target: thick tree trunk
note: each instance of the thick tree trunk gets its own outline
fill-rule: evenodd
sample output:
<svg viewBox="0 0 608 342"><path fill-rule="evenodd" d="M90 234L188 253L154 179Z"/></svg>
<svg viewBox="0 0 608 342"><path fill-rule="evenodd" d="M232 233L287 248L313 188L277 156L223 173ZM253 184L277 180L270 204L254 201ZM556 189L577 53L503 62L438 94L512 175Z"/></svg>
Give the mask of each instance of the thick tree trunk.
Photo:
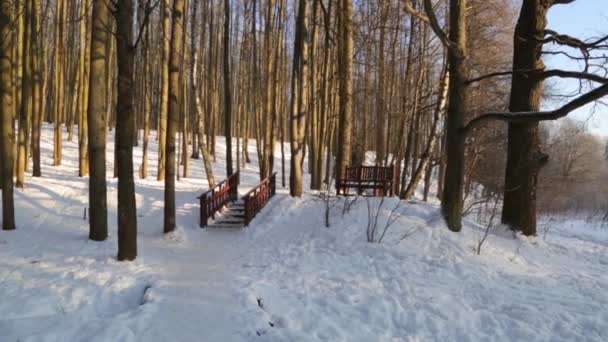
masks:
<svg viewBox="0 0 608 342"><path fill-rule="evenodd" d="M536 193L538 173L548 158L541 152L539 134L538 123L509 123L507 160L502 218L502 222L515 230L520 230L526 235L536 235ZM552 1L524 0L522 6L519 19L515 29L514 42L513 70L531 70L539 72L545 69L542 60L542 43L537 37L543 37L547 22L546 16ZM539 111L543 86L542 79L535 77L532 73L513 73L509 110L512 112Z"/></svg>
<svg viewBox="0 0 608 342"><path fill-rule="evenodd" d="M118 261L133 260L137 257L137 225L135 191L133 168L133 142L135 130L135 114L133 105L134 93L134 61L135 49L133 45L133 31L134 13L133 0L121 0L117 5L116 11L118 80L116 117L116 145L118 176L118 203L117 207L118 225Z"/></svg>
<svg viewBox="0 0 608 342"><path fill-rule="evenodd" d="M167 124L166 149L165 176L165 194L164 198L165 202L164 217L164 233L168 233L174 231L176 227L175 189L176 165L176 135L179 123L180 102L179 104L180 92L183 90L180 81L180 76L182 72L181 57L183 53L184 25L184 17L185 0L175 0L173 4L173 12L172 10L173 22L171 32L169 68L169 98Z"/></svg>
<svg viewBox="0 0 608 342"><path fill-rule="evenodd" d="M0 165L2 184L2 226L3 230L12 230L16 228L15 224L14 203L13 194L14 190L13 185L13 162L12 158L13 136L13 115L14 111L13 102L13 90L11 57L10 39L0 39L0 134L0 158L2 161ZM11 33L11 3L3 0L0 4L0 37L10 37Z"/></svg>
<svg viewBox="0 0 608 342"><path fill-rule="evenodd" d="M89 238L96 241L103 241L108 237L107 219L107 195L106 172L106 130L105 130L107 110L106 91L107 93L106 74L107 52L106 45L109 33L107 29L110 25L110 19L109 4L105 1L99 0L93 2L91 50L90 54L89 95L89 102L87 118L88 124L88 149L90 170L89 185L89 198L90 216L89 221L90 225Z"/></svg>
<svg viewBox="0 0 608 342"><path fill-rule="evenodd" d="M442 202L442 213L450 230L457 232L461 230L462 224L464 165L465 137L460 130L463 124L466 107L466 81L467 77L466 50L466 16L467 0L450 0L450 12L449 19L450 25L449 39L453 44L448 49L448 60L450 77L449 90L449 99L447 113L447 130L446 134L447 148L447 155L446 174Z"/></svg>
<svg viewBox="0 0 608 342"><path fill-rule="evenodd" d="M353 87L352 83L353 67L353 46L354 42L352 22L353 22L353 7L352 0L340 0L340 5L338 9L339 19L339 33L338 47L339 61L338 65L339 89L339 111L337 164L336 177L343 177L350 162L351 154L353 117L352 106Z"/></svg>
<svg viewBox="0 0 608 342"><path fill-rule="evenodd" d="M302 162L304 157L303 155L306 126L306 120L308 100L308 27L308 20L307 12L308 4L306 0L299 0L296 24L296 33L294 45L291 110L290 126L291 128L291 151L290 194L294 197L300 197L303 192L303 186L302 182L303 172Z"/></svg>

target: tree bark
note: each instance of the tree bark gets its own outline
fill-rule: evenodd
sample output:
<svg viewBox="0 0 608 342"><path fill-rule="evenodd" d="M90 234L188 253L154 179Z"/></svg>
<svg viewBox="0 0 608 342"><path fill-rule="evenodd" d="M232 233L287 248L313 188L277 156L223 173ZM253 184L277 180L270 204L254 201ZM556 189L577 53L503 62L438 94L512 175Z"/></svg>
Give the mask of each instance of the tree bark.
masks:
<svg viewBox="0 0 608 342"><path fill-rule="evenodd" d="M448 60L450 77L449 90L449 97L447 113L447 129L446 136L447 146L446 150L447 154L446 172L442 202L442 213L449 229L458 233L462 227L464 166L465 136L459 131L463 124L466 107L466 82L468 70L466 62L466 14L467 0L450 0L449 28Z"/></svg>
<svg viewBox="0 0 608 342"><path fill-rule="evenodd" d="M55 95L54 108L54 144L53 165L57 166L61 165L62 157L62 133L61 129L65 112L65 87L64 70L65 66L64 59L64 47L65 5L65 0L56 0L55 41L55 73L54 77L55 83L54 91Z"/></svg>
<svg viewBox="0 0 608 342"><path fill-rule="evenodd" d="M110 19L109 4L102 0L93 1L92 32L90 58L91 68L89 76L89 104L87 113L88 128L88 149L90 170L89 185L90 226L89 239L97 241L103 241L108 237L107 221L107 195L106 172L106 117L108 104L106 100L107 90L106 77L110 76L106 74L107 52L106 45L108 38L108 27L110 27Z"/></svg>
<svg viewBox="0 0 608 342"><path fill-rule="evenodd" d="M353 46L354 42L352 22L353 18L353 8L352 0L339 0L340 4L338 11L339 15L338 32L339 36L338 47L339 61L338 65L339 89L339 109L337 165L336 175L341 178L345 173L350 161L351 156L352 134L353 117L352 106L353 87L352 83L353 67Z"/></svg>
<svg viewBox="0 0 608 342"><path fill-rule="evenodd" d="M520 230L526 235L536 235L536 195L538 175L546 157L540 150L539 123L532 123L510 123L508 133L507 163L506 168L502 222L515 230ZM543 44L537 37L543 37L547 23L546 17L550 6L550 1L524 0L521 7L520 16L515 29L514 40L513 70L531 70L540 71L544 70L541 53ZM509 108L510 112L536 111L540 110L540 105L543 86L543 80L523 73L513 73Z"/></svg>
<svg viewBox="0 0 608 342"><path fill-rule="evenodd" d="M223 66L224 102L224 131L226 142L226 167L227 177L233 174L232 147L232 103L231 80L230 49L230 0L224 0L224 21L223 44Z"/></svg>
<svg viewBox="0 0 608 342"><path fill-rule="evenodd" d="M135 191L133 168L133 142L135 130L135 114L133 105L134 93L134 62L135 48L133 44L133 34L134 12L133 0L122 0L116 3L117 53L118 75L116 122L116 145L118 176L118 203L117 207L118 225L118 257L118 261L133 260L137 257L137 225Z"/></svg>
<svg viewBox="0 0 608 342"><path fill-rule="evenodd" d="M183 90L180 81L180 75L182 72L181 57L183 53L184 25L184 17L185 0L175 0L173 4L173 9L172 14L173 20L171 32L169 68L169 99L167 123L165 176L165 194L164 198L165 202L164 217L164 233L168 233L174 231L176 227L175 186L176 168L176 135L179 123L180 102L179 104L180 92Z"/></svg>
<svg viewBox="0 0 608 342"><path fill-rule="evenodd" d="M291 126L291 151L290 194L294 197L300 197L303 192L303 186L302 182L303 172L302 164L306 126L306 120L308 100L308 38L308 20L307 15L308 1L304 0L298 0L298 7L294 46L293 66L292 77L292 90L290 128Z"/></svg>
<svg viewBox="0 0 608 342"><path fill-rule="evenodd" d="M0 124L0 159L3 161L0 163L2 184L2 226L3 230L12 230L16 228L15 223L14 205L13 166L12 154L13 140L13 90L11 57L10 39L0 39L0 109L1 113ZM11 33L11 3L3 0L0 4L0 37L10 37Z"/></svg>
<svg viewBox="0 0 608 342"><path fill-rule="evenodd" d="M30 60L32 42L30 33L31 29L30 21L31 19L31 0L26 1L22 1L21 12L19 23L19 31L23 30L22 40L19 44L23 44L21 55L22 78L21 89L21 101L19 111L18 134L17 143L16 188L24 188L26 166L28 158L27 146L29 129L30 117L32 109L32 70Z"/></svg>
<svg viewBox="0 0 608 342"><path fill-rule="evenodd" d="M169 94L168 90L169 86L169 68L170 48L172 31L170 5L170 0L162 0L161 13L162 11L162 49L161 66L162 70L161 83L160 106L159 112L158 145L158 162L157 179L160 181L165 179L166 154L167 138L167 129Z"/></svg>
<svg viewBox="0 0 608 342"><path fill-rule="evenodd" d="M80 27L80 71L81 75L80 79L79 104L79 124L78 128L79 156L79 176L83 177L87 175L89 170L87 151L87 134L88 127L87 123L88 97L89 65L90 48L89 39L89 12L90 0L83 0L81 3L81 9L80 14L81 18Z"/></svg>

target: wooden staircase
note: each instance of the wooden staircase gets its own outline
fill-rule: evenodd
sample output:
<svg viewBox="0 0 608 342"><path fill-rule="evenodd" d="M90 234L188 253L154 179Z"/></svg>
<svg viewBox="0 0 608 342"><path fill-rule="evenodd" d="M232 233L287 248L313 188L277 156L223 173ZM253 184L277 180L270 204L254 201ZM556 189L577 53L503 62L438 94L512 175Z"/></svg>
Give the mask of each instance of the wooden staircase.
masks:
<svg viewBox="0 0 608 342"><path fill-rule="evenodd" d="M245 225L245 206L243 201L239 200L228 204L218 212L214 221L209 226L209 228L243 228Z"/></svg>
<svg viewBox="0 0 608 342"><path fill-rule="evenodd" d="M251 190L240 199L238 197L239 174L237 172L221 182L213 188L208 190L198 197L200 201L200 219L199 224L201 228L242 228L248 226L253 219L266 205L276 193L276 173L261 181L256 187ZM207 225L210 219L213 221L211 225Z"/></svg>

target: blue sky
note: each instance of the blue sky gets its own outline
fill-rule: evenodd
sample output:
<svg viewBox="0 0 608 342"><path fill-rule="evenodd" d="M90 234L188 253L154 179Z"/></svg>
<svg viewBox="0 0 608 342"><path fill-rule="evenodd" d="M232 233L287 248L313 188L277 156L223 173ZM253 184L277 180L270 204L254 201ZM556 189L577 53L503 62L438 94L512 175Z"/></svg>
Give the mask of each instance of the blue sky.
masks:
<svg viewBox="0 0 608 342"><path fill-rule="evenodd" d="M608 34L608 0L577 0L573 4L563 5L556 5L550 10L548 27L560 33L575 36L581 38L590 38ZM608 136L608 107L606 106L587 106L570 115L570 117L586 121L590 130L599 135ZM548 68L555 68L581 70L580 66L561 58L549 57L545 61ZM568 81L557 81L551 80L552 89L561 93L567 93L578 87L578 82ZM560 104L553 102L547 102L543 105L545 109L554 108ZM608 51L604 54L608 56Z"/></svg>

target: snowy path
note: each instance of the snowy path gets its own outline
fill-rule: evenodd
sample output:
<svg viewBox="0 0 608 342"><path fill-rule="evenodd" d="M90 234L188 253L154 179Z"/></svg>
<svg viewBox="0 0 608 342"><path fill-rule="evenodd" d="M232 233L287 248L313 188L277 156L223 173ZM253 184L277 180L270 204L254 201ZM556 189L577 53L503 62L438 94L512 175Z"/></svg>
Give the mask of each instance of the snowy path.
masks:
<svg viewBox="0 0 608 342"><path fill-rule="evenodd" d="M46 129L43 139L43 179L28 178L26 190L16 192L18 231L0 233L0 341L436 341L608 341L608 231L586 227L584 222L557 222L545 240L514 237L499 227L492 231L480 257L473 250L482 228L468 222L460 235L449 232L438 218L437 206L411 202L400 209L400 217L382 245L364 242L368 211L364 199L343 216L339 205L331 213L332 228L324 228L322 217L323 203L309 192L301 199L291 199L283 188L248 229L199 229L197 196L206 186L200 161L191 161L192 176L177 182L178 231L168 236L162 235L163 184L154 180L154 171L148 180L136 180L140 255L135 263L116 263L116 180L108 181L110 239L101 243L87 241L88 226L82 215L87 204L87 179L76 178L77 154L75 143L65 143L63 167L50 167L52 132ZM243 170L241 193L258 181L254 168ZM154 142L149 163L151 172L157 168ZM221 162L215 165L216 176L224 173ZM138 147L135 152L136 169L142 154ZM218 160L223 160L222 146L218 146ZM390 208L397 202L390 200L384 208ZM108 170L112 171L110 145ZM385 209L380 222L389 214Z"/></svg>

